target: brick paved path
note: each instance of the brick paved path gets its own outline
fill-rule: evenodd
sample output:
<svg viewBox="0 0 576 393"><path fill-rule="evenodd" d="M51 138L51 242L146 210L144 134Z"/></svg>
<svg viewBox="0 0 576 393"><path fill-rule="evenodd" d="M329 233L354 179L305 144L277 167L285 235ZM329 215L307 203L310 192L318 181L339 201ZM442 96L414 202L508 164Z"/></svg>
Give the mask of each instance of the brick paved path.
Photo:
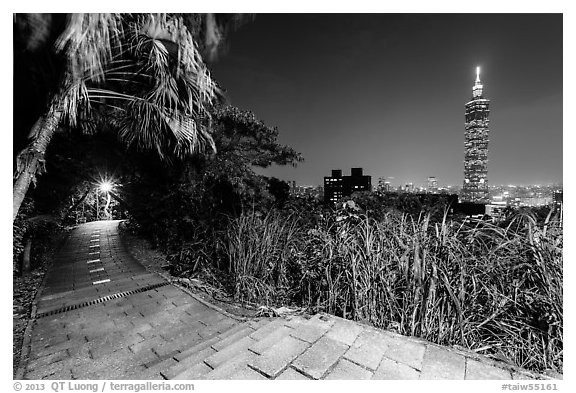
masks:
<svg viewBox="0 0 576 393"><path fill-rule="evenodd" d="M28 379L352 379L529 379L534 377L522 370L487 359L473 353L458 351L359 324L322 313L312 317L264 318L242 321L200 302L185 292L167 283L162 277L148 272L123 249L118 236L118 221L101 221L82 225L72 233L48 274L45 287L39 299L30 341L30 359L25 367L23 377Z"/></svg>

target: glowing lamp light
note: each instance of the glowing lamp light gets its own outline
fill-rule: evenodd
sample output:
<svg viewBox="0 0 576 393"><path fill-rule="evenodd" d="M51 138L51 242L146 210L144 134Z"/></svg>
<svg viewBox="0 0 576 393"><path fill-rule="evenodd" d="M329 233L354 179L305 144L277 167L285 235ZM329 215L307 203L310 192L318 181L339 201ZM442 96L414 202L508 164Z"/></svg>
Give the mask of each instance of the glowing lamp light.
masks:
<svg viewBox="0 0 576 393"><path fill-rule="evenodd" d="M99 189L103 192L108 192L112 190L113 186L111 182L107 180L106 181L102 181L99 185Z"/></svg>

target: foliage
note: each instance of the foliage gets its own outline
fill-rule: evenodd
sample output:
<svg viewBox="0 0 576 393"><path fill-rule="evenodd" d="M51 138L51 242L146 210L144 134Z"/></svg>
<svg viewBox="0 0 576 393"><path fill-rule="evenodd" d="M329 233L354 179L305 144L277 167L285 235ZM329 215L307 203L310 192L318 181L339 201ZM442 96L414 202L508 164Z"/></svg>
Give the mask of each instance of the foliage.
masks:
<svg viewBox="0 0 576 393"><path fill-rule="evenodd" d="M42 50L49 54L47 61L55 70L43 81L50 81L42 91L38 108L39 116L30 124L20 123L14 130L20 146L23 131L28 133L29 144L14 154L16 167L13 200L14 219L31 182L36 185L36 176L45 172L45 154L60 126L66 129L79 129L88 134L111 130L123 144L137 151L154 151L164 162L184 158L196 153L214 149L210 126L211 106L221 99L220 91L203 60L195 37L189 27L197 33L203 30L197 26L189 26L195 21L178 14L88 14L80 13L56 17L33 14L18 14L15 18L15 42L30 44L21 52ZM16 57L20 79L26 68L37 68L41 65L27 63L32 57L24 54ZM218 24L212 16L205 26L211 38L210 45L218 43ZM17 112L27 105L19 98Z"/></svg>
<svg viewBox="0 0 576 393"><path fill-rule="evenodd" d="M24 201L19 214L13 224L13 272L16 276L21 274L22 260L24 248L27 240L32 240L32 246L30 256L30 263L31 271L47 262L47 258L48 252L56 246L56 241L62 229L58 222L51 216L47 215L34 215L35 209L33 200L29 198Z"/></svg>
<svg viewBox="0 0 576 393"><path fill-rule="evenodd" d="M25 236L31 224L27 221L31 216L33 209L33 201L30 199L26 199L23 204L19 214L16 218L13 223L13 273L19 273L20 271L22 254L25 246Z"/></svg>
<svg viewBox="0 0 576 393"><path fill-rule="evenodd" d="M335 211L323 210L309 218L305 209L298 214L274 210L266 214L251 210L231 220L227 226L204 240L203 249L214 249L210 256L222 274L228 272L228 288L237 300L265 304L293 304L358 320L444 345L458 345L537 371L552 369L561 372L563 366L562 249L562 221L560 216L549 216L540 224L530 212L517 215L510 226L501 227L479 220L456 221L446 216L434 223L431 211L414 216L392 211L385 213L379 221L369 216L353 201L340 204Z"/></svg>
<svg viewBox="0 0 576 393"><path fill-rule="evenodd" d="M289 288L285 270L296 247L297 221L291 217L280 219L277 213L271 212L264 216L254 211L252 214L244 214L232 221L221 238L223 252L223 256L229 263L229 271L233 278L233 292L236 299L250 301L264 301L267 305L270 300L282 299Z"/></svg>
<svg viewBox="0 0 576 393"><path fill-rule="evenodd" d="M238 216L242 210L255 207L264 211L273 204L284 202L287 198L285 185L276 180L266 178L255 173L252 166L261 166L294 164L302 159L293 149L278 143L278 130L267 126L251 113L231 107L217 109L213 117L214 138L216 153L206 156L195 156L183 162L167 166L149 157L145 160L138 161L134 168L138 172L124 191L131 207L131 213L143 231L154 238L154 243L162 246L177 259L181 255L179 247L188 248L205 241L204 235L225 227L229 216ZM145 200L140 195L149 195Z"/></svg>
<svg viewBox="0 0 576 393"><path fill-rule="evenodd" d="M458 202L456 195L430 194L419 194L388 192L389 193L373 192L356 192L350 199L356 203L365 211L367 215L378 220L383 219L386 214L392 211L402 212L416 218L423 213L430 213L433 221L441 221L444 215L445 211Z"/></svg>

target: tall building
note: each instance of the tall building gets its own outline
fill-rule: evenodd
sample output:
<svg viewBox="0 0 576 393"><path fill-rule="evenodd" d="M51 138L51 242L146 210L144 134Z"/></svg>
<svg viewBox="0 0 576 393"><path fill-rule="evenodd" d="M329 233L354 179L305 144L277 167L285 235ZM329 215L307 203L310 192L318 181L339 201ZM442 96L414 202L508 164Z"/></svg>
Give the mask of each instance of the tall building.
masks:
<svg viewBox="0 0 576 393"><path fill-rule="evenodd" d="M562 206L563 202L563 191L561 190L556 190L558 191L554 191L553 194L552 201L553 199L553 205L558 208Z"/></svg>
<svg viewBox="0 0 576 393"><path fill-rule="evenodd" d="M438 192L438 188L437 181L436 177L432 176L429 176L427 180L427 192L430 193L436 193Z"/></svg>
<svg viewBox="0 0 576 393"><path fill-rule="evenodd" d="M379 177L377 187L377 191L382 193L391 191L391 185L390 181L388 181L386 177Z"/></svg>
<svg viewBox="0 0 576 393"><path fill-rule="evenodd" d="M483 86L480 80L480 68L477 66L477 75L475 83L472 89L472 100L465 104L465 148L464 171L464 181L461 196L462 202L481 203L489 203L489 195L487 174L489 121L489 105L490 101L483 96Z"/></svg>
<svg viewBox="0 0 576 393"><path fill-rule="evenodd" d="M324 177L324 201L327 203L335 203L342 198L352 195L352 193L360 191L372 191L371 176L363 175L363 168L351 168L351 176L342 176L342 170L332 170L332 176L328 177Z"/></svg>

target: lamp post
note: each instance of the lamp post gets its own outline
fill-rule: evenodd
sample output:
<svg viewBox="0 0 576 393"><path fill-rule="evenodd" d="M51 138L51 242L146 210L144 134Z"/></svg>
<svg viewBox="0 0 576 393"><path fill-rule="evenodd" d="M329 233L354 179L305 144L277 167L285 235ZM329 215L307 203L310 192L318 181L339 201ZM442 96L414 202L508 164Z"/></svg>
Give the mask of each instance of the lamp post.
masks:
<svg viewBox="0 0 576 393"><path fill-rule="evenodd" d="M107 201L105 207L104 206L104 211L106 215L106 219L111 219L111 216L107 211L111 201L110 192L112 190L113 186L112 182L108 180L104 180L99 183L97 190L97 219L99 219L98 205L99 195L99 191L105 192L107 197Z"/></svg>

